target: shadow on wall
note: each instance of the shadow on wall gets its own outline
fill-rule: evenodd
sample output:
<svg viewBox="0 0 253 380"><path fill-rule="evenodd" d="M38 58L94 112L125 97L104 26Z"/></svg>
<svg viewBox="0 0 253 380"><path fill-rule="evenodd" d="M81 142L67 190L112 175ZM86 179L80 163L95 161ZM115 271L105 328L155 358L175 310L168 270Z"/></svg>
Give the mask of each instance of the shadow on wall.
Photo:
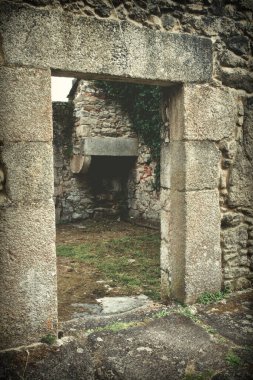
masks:
<svg viewBox="0 0 253 380"><path fill-rule="evenodd" d="M87 176L90 183L91 189L94 199L94 204L95 204L93 216L95 218L107 216L118 216L124 219L128 218L128 190L127 183L130 172L134 166L134 164L136 159L131 157L106 157L108 156L98 157L94 156L92 159L90 168Z"/></svg>

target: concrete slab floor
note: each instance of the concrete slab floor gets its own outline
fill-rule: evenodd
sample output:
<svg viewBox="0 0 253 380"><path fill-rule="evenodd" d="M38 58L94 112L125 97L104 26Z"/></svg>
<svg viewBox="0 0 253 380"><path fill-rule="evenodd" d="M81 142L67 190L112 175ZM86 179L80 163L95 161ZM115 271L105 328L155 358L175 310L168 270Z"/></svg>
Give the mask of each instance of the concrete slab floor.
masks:
<svg viewBox="0 0 253 380"><path fill-rule="evenodd" d="M212 305L202 305L198 304L188 307L173 303L167 306L159 304L145 305L127 312L110 315L102 315L91 318L80 318L67 322L62 325L64 337L50 346L46 344L39 343L32 346L0 352L0 379L9 379L13 380L22 378L35 380L94 379L147 380L172 380L176 379L193 380L218 380L253 379L253 365L252 302L253 290L248 290L235 293Z"/></svg>

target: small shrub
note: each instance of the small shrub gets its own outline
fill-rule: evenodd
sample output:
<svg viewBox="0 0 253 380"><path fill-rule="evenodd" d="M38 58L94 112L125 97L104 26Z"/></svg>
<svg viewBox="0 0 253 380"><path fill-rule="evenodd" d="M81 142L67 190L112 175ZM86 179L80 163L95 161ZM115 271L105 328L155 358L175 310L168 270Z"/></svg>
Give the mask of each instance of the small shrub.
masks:
<svg viewBox="0 0 253 380"><path fill-rule="evenodd" d="M48 334L46 335L41 338L41 342L50 345L54 344L56 340L56 336L51 334Z"/></svg>
<svg viewBox="0 0 253 380"><path fill-rule="evenodd" d="M229 295L229 290L227 289L223 290L225 291L220 291L212 293L210 292L204 292L197 300L198 303L206 305L217 302L225 298L228 293Z"/></svg>
<svg viewBox="0 0 253 380"><path fill-rule="evenodd" d="M235 353L233 351L229 351L226 357L226 361L229 365L234 366L239 366L241 364L241 360L239 356Z"/></svg>

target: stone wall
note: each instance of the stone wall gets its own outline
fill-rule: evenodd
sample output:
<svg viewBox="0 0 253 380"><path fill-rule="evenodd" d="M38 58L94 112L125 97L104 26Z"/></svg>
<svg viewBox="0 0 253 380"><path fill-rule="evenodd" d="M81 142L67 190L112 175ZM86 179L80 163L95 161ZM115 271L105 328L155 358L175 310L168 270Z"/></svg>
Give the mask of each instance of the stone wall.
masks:
<svg viewBox="0 0 253 380"><path fill-rule="evenodd" d="M252 120L253 75L252 70L252 2L247 0L151 1L85 1L45 0L9 1L0 1L0 88L2 95L0 114L1 165L5 174L4 190L6 197L0 207L0 249L1 253L0 316L2 336L1 349L36 341L48 333L57 334L57 309L54 209L52 201L53 179L50 74L77 76L88 79L114 79L138 83L173 85L169 99L178 103L181 113L174 112L174 118L168 122L168 149L180 154L168 155L172 162L172 173L166 173L168 185L165 202L168 209L161 220L169 240L163 239L163 246L168 265L166 294L185 302L194 302L204 291L216 291L220 289L221 269L220 265L222 248L224 283L234 288L248 286L252 279L250 264L252 256ZM174 176L177 166L180 171L180 182ZM216 155L220 146L220 166ZM220 193L221 208L218 203L218 189ZM173 89L180 92L179 98ZM215 182L220 176L220 184Z"/></svg>
<svg viewBox="0 0 253 380"><path fill-rule="evenodd" d="M227 118L234 132L228 137L216 141L221 152L220 181L218 186L220 193L222 264L223 268L223 281L225 286L235 289L249 286L253 279L252 254L253 203L252 150L252 110L253 80L252 69L253 65L252 54L252 19L253 8L251 2L243 0L201 0L196 2L188 1L183 2L177 1L138 2L133 0L125 2L74 2L61 5L65 12L83 14L89 17L124 20L136 23L141 27L177 33L183 32L212 38L214 56L213 65L213 74L211 85L215 88L230 88L238 110L238 116L236 120ZM142 185L141 178L145 169L142 167L138 176L138 169L134 180L140 183L139 190ZM132 215L136 214L135 201L132 202ZM142 198L137 191L136 196L137 201ZM134 193L130 185L130 192Z"/></svg>
<svg viewBox="0 0 253 380"><path fill-rule="evenodd" d="M154 178L155 162L151 162L149 148L139 139L139 152L138 157L92 157L89 169L84 173L73 174L70 167L71 154L80 154L83 139L90 137L116 137L137 138L131 119L127 113L118 102L109 98L104 91L92 81L77 81L71 95L73 104L73 109L70 103L53 103L54 121L55 189L56 217L58 222L74 221L84 219L89 217L110 216L144 220L158 223L160 217L159 194L154 188ZM74 118L70 118L74 112Z"/></svg>

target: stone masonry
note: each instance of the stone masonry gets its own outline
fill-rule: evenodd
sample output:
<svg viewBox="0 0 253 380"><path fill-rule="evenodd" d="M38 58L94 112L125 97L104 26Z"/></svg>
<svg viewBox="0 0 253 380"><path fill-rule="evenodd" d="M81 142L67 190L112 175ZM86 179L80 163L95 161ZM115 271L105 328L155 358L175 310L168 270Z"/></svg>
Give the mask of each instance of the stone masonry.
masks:
<svg viewBox="0 0 253 380"><path fill-rule="evenodd" d="M73 174L70 165L72 155L78 155L85 139L97 137L128 138L137 138L130 117L116 100L109 99L107 94L92 81L81 80L75 83L70 95L73 102L73 110L71 104L57 103L53 104L54 120L54 136L55 197L56 207L56 218L58 222L74 221L94 217L112 216L143 220L159 223L160 215L159 194L154 188L154 172L156 163L151 161L148 147L139 139L139 144L137 160L133 157L123 159L119 156L114 158L107 159L110 165L108 177L104 176L104 169L96 173L92 173L98 158L92 158L88 169L85 173ZM104 177L103 181L95 184L92 177ZM74 120L70 117L74 111ZM121 168L117 169L120 164Z"/></svg>
<svg viewBox="0 0 253 380"><path fill-rule="evenodd" d="M252 175L252 107L253 89L252 60L252 2L247 0L151 1L85 1L18 0L0 2L0 88L2 96L0 114L0 196L1 202L0 253L0 268L1 272L0 295L1 349L35 341L48 332L57 333L56 263L54 242L55 234L53 195L53 163L50 85L50 74L73 76L83 79L108 79L168 86L164 114L165 123L162 153L161 271L163 295L192 303L204 292L221 290L222 284L235 289L249 286L252 281L253 180Z"/></svg>

